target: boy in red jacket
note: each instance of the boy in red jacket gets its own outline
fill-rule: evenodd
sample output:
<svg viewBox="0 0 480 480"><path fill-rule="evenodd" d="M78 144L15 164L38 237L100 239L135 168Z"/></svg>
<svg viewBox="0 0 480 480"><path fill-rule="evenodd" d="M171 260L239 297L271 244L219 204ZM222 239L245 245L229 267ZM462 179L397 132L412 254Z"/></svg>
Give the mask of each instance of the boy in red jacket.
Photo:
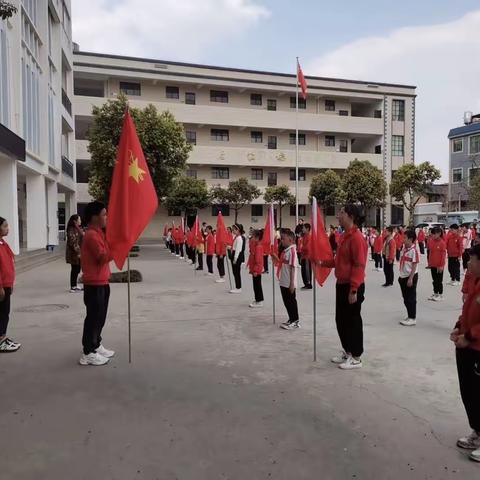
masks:
<svg viewBox="0 0 480 480"><path fill-rule="evenodd" d="M301 260L301 270L302 278L304 285L301 289L304 290L308 290L312 289L312 270L310 261L311 239L311 227L309 223L304 223L302 237L298 240L301 240L301 245L302 245L300 258Z"/></svg>
<svg viewBox="0 0 480 480"><path fill-rule="evenodd" d="M397 245L393 234L394 230L391 226L386 229L387 236L384 241L383 250L382 248L383 260L384 264L383 264L385 279L385 283L381 286L386 287L393 286L394 280L394 275L393 266L395 260Z"/></svg>
<svg viewBox="0 0 480 480"><path fill-rule="evenodd" d="M428 245L429 250L428 261L428 265L431 271L433 283L433 293L429 300L436 301L443 301L443 273L446 261L446 257L447 253L445 241L441 237L442 231L438 226L431 229L431 234Z"/></svg>
<svg viewBox="0 0 480 480"><path fill-rule="evenodd" d="M375 266L374 270L377 271L382 271L382 257L383 241L383 237L380 233L378 229L374 229L374 233L373 252L373 257L375 262Z"/></svg>
<svg viewBox="0 0 480 480"><path fill-rule="evenodd" d="M450 226L450 230L447 236L446 243L448 258L448 268L451 279L448 285L456 286L460 285L460 259L462 258L463 250L463 239L459 232L459 227L456 223Z"/></svg>
<svg viewBox="0 0 480 480"><path fill-rule="evenodd" d="M109 279L111 275L109 265L112 258L104 230L106 226L107 214L104 204L95 200L87 205L85 211L85 220L88 227L83 240L81 250L84 290L84 301L86 308L86 317L84 323L82 342L83 346L83 354L78 362L82 365L104 365L114 356L114 352L105 348L102 344L101 334L106 320L110 293Z"/></svg>
<svg viewBox="0 0 480 480"><path fill-rule="evenodd" d="M460 318L450 336L451 341L455 343L458 375L462 400L464 404L472 433L468 436L461 438L456 442L458 447L472 451L469 458L480 463L480 245L476 245L470 252L470 258L468 270L473 279L465 300Z"/></svg>
<svg viewBox="0 0 480 480"><path fill-rule="evenodd" d="M13 341L7 337L7 329L9 321L10 311L10 300L13 290L15 277L14 254L4 239L9 234L9 225L5 218L0 217L0 353L11 352L15 352L20 348L21 344Z"/></svg>
<svg viewBox="0 0 480 480"><path fill-rule="evenodd" d="M210 276L214 276L213 269L213 257L215 253L215 239L213 234L213 230L212 226L207 226L206 229L205 248L206 252L206 256L207 270L206 275Z"/></svg>
<svg viewBox="0 0 480 480"><path fill-rule="evenodd" d="M252 276L255 300L248 306L252 308L258 308L263 306L264 299L262 285L262 274L264 270L264 263L263 259L264 255L264 249L261 242L263 238L263 230L254 230L252 236L250 243L250 250L248 264L249 271Z"/></svg>

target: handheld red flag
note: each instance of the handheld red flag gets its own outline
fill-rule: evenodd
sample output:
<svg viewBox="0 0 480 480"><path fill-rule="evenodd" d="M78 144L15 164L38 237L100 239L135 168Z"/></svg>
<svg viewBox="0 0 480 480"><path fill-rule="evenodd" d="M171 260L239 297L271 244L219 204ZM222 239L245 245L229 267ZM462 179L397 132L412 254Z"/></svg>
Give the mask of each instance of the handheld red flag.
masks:
<svg viewBox="0 0 480 480"><path fill-rule="evenodd" d="M193 246L196 247L201 243L203 242L203 236L201 231L199 219L198 215L197 214L193 228Z"/></svg>
<svg viewBox="0 0 480 480"><path fill-rule="evenodd" d="M333 261L333 254L330 243L327 236L321 212L318 207L316 198L314 196L312 202L311 225L311 249L310 258L317 283L322 287L331 272L331 268L318 265L317 262L324 261Z"/></svg>
<svg viewBox="0 0 480 480"><path fill-rule="evenodd" d="M267 216L262 242L261 241L265 254L272 254L272 248L275 242L274 217L273 205L270 205Z"/></svg>
<svg viewBox="0 0 480 480"><path fill-rule="evenodd" d="M303 72L299 63L297 59L297 73L298 83L300 84L301 90L301 95L304 100L306 100L307 96L307 83L304 76Z"/></svg>
<svg viewBox="0 0 480 480"><path fill-rule="evenodd" d="M133 120L128 110L125 114L120 142L118 147L116 163L114 169L108 208L107 237L115 264L121 269L130 250L153 216L158 206L158 199L142 149L138 138Z"/></svg>

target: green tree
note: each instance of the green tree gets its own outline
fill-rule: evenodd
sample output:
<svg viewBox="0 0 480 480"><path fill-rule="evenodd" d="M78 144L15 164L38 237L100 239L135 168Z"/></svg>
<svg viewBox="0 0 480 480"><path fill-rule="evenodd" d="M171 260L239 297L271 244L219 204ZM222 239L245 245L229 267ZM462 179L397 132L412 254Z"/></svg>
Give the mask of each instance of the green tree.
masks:
<svg viewBox="0 0 480 480"><path fill-rule="evenodd" d="M480 176L476 173L470 181L469 194L469 203L471 204L472 208L476 210L480 208ZM471 170L472 173L476 170Z"/></svg>
<svg viewBox="0 0 480 480"><path fill-rule="evenodd" d="M6 19L11 17L17 12L17 8L12 4L11 3L4 0L0 0L0 17L2 20L6 20Z"/></svg>
<svg viewBox="0 0 480 480"><path fill-rule="evenodd" d="M387 192L387 185L385 180L381 171L367 160L363 161L355 160L350 163L342 178L342 186L341 190L344 192L342 200L349 202L360 202L365 208L382 207L385 205L385 200Z"/></svg>
<svg viewBox="0 0 480 480"><path fill-rule="evenodd" d="M139 139L159 198L165 197L172 187L176 178L185 171L186 163L192 146L187 143L182 125L176 122L172 114L168 112L159 113L154 105L149 105L144 109L130 108L130 113L134 120ZM115 100L109 100L100 107L93 107L93 122L87 134L89 142L88 148L92 158L89 168L89 193L93 197L106 202L108 200L111 183L122 126L124 114L128 104L127 97L121 93Z"/></svg>
<svg viewBox="0 0 480 480"><path fill-rule="evenodd" d="M235 224L238 218L238 213L245 205L249 204L254 200L260 196L261 192L256 186L248 182L247 178L241 178L237 180L229 182L228 188L225 188L219 185L217 186L213 186L210 191L211 198L214 203L221 204L229 204L235 213Z"/></svg>
<svg viewBox="0 0 480 480"><path fill-rule="evenodd" d="M410 225L413 225L414 219L414 213L415 207L421 198L427 194L434 181L440 179L442 173L434 166L428 162L424 162L418 165L410 164L406 164L400 167L394 174L390 186L390 195L396 200L402 202L403 206L409 211L409 219Z"/></svg>
<svg viewBox="0 0 480 480"><path fill-rule="evenodd" d="M195 210L198 210L207 207L210 203L210 199L206 181L190 177L180 176L176 181L168 196L166 198L166 205L169 210L177 209L181 211L183 216Z"/></svg>
<svg viewBox="0 0 480 480"><path fill-rule="evenodd" d="M343 197L342 184L341 178L337 173L332 170L327 170L314 176L311 183L309 195L311 201L313 196L317 199L319 206L323 209L334 206L341 201Z"/></svg>
<svg viewBox="0 0 480 480"><path fill-rule="evenodd" d="M290 192L290 188L286 185L281 185L277 186L270 186L266 188L264 195L264 199L266 203L276 204L278 213L279 227L282 228L282 210L285 205L291 205L295 204L295 197Z"/></svg>

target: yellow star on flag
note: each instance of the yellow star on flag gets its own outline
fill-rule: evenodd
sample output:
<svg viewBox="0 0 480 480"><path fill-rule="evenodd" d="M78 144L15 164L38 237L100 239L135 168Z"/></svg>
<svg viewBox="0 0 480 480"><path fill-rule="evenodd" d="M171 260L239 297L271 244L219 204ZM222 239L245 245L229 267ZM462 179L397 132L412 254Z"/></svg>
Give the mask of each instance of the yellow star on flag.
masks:
<svg viewBox="0 0 480 480"><path fill-rule="evenodd" d="M137 184L144 180L144 177L146 173L144 170L139 167L138 162L138 158L134 157L132 152L130 151L129 175L129 177L132 177L137 183Z"/></svg>

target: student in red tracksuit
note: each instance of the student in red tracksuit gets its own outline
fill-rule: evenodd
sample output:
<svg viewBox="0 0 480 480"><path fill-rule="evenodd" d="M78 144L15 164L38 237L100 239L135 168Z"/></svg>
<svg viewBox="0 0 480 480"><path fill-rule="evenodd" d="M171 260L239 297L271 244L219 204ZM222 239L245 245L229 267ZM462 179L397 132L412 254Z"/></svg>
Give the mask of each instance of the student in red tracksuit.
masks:
<svg viewBox="0 0 480 480"><path fill-rule="evenodd" d="M378 271L382 271L382 259L383 241L383 237L378 230L375 229L375 237L373 245L373 257L375 262L375 266L374 270Z"/></svg>
<svg viewBox="0 0 480 480"><path fill-rule="evenodd" d="M394 236L394 238L396 246L396 260L399 261L400 257L401 251L403 247L405 235L402 227L397 227L397 231Z"/></svg>
<svg viewBox="0 0 480 480"><path fill-rule="evenodd" d="M184 258L184 252L185 234L183 228L179 228L178 231L177 235L177 239L179 255L179 259L183 260Z"/></svg>
<svg viewBox="0 0 480 480"><path fill-rule="evenodd" d="M451 279L449 285L455 286L460 285L460 260L463 254L463 239L459 231L459 227L456 223L450 226L450 230L446 238L446 243L448 258L448 268Z"/></svg>
<svg viewBox="0 0 480 480"><path fill-rule="evenodd" d="M225 259L227 252L227 244L224 242L218 242L218 234L215 239L215 253L217 257L217 268L219 276L215 283L225 283Z"/></svg>
<svg viewBox="0 0 480 480"><path fill-rule="evenodd" d="M248 264L249 271L252 276L254 295L255 299L249 306L252 308L262 307L264 299L262 285L262 274L264 271L264 263L263 259L264 255L264 249L261 242L263 238L263 230L254 230L252 236L249 246L250 250Z"/></svg>
<svg viewBox="0 0 480 480"><path fill-rule="evenodd" d="M446 257L447 253L445 241L441 237L442 231L439 227L435 227L430 231L432 232L430 236L428 246L429 250L428 261L428 265L431 271L433 283L433 293L429 300L436 301L443 301L443 273L446 261Z"/></svg>
<svg viewBox="0 0 480 480"><path fill-rule="evenodd" d="M470 252L470 258L468 270L473 279L463 305L462 313L450 336L451 341L456 345L456 358L461 397L464 405L472 432L470 435L460 438L457 442L457 446L466 450L471 450L470 459L480 463L480 245L476 245Z"/></svg>
<svg viewBox="0 0 480 480"><path fill-rule="evenodd" d="M88 227L83 240L81 250L84 290L84 301L86 308L86 317L84 323L82 342L83 346L83 354L79 361L80 365L92 365L96 366L106 364L115 353L102 345L102 330L106 321L110 292L109 279L111 275L109 265L112 258L104 230L106 226L107 212L103 203L95 201L87 205L85 211L85 220Z"/></svg>
<svg viewBox="0 0 480 480"><path fill-rule="evenodd" d="M421 252L419 253L423 255L425 252L425 243L426 237L425 232L423 228L419 228L417 239L420 251Z"/></svg>
<svg viewBox="0 0 480 480"><path fill-rule="evenodd" d="M312 283L312 271L310 259L311 239L311 227L309 223L304 223L303 228L302 237L298 240L301 240L301 248L300 259L302 279L304 284L304 286L300 289L305 290L309 290L313 288Z"/></svg>
<svg viewBox="0 0 480 480"><path fill-rule="evenodd" d="M212 226L207 226L206 229L205 245L206 255L207 271L206 275L212 276L214 275L213 270L213 257L215 253L215 239L213 234L213 230Z"/></svg>
<svg viewBox="0 0 480 480"><path fill-rule="evenodd" d="M341 369L349 370L362 367L361 357L364 351L363 344L363 324L361 314L361 305L364 301L365 287L365 272L368 247L360 229L364 217L361 209L358 205L348 204L338 213L339 222L345 231L342 242L339 246L335 259L330 262L322 262L323 266L334 267L337 280L336 289L336 322L338 334L344 351L338 356L332 358L332 362L338 364Z"/></svg>
<svg viewBox="0 0 480 480"><path fill-rule="evenodd" d="M386 287L393 286L394 280L394 274L393 267L395 259L397 248L397 244L393 234L394 230L391 226L386 228L386 233L387 235L384 241L382 252L383 258L383 266L385 278L385 283L381 286Z"/></svg>
<svg viewBox="0 0 480 480"><path fill-rule="evenodd" d="M21 344L12 340L7 337L7 331L10 315L11 297L15 280L15 272L14 255L5 239L9 232L9 226L6 219L0 217L0 353L7 352L16 352L21 346Z"/></svg>

